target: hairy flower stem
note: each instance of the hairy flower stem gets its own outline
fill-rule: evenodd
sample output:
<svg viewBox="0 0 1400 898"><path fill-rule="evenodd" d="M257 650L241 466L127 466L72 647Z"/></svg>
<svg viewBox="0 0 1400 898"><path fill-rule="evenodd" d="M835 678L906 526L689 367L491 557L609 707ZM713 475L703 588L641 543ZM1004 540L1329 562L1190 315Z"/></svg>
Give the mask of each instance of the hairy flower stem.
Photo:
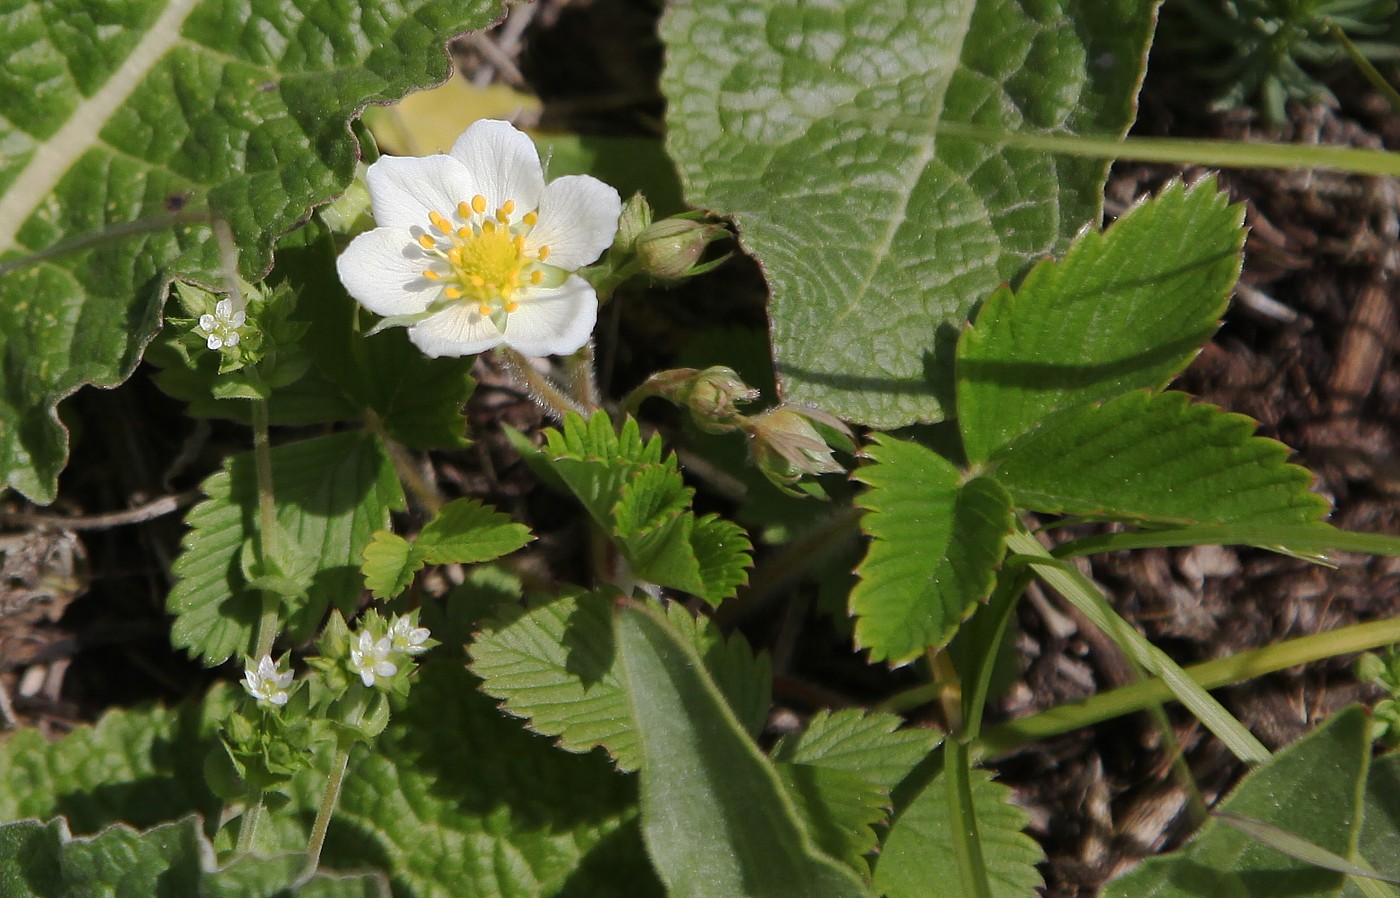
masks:
<svg viewBox="0 0 1400 898"><path fill-rule="evenodd" d="M338 743L337 750L332 760L332 764L325 791L313 825L307 849L306 870L308 874L315 872L318 867L328 828L347 770L350 750L352 743L343 737Z"/></svg>
<svg viewBox="0 0 1400 898"><path fill-rule="evenodd" d="M587 407L570 397L547 377L536 369L527 358L512 348L501 346L496 349L497 357L509 372L526 390L534 402L557 420L562 420L570 411L587 417L594 408Z"/></svg>
<svg viewBox="0 0 1400 898"><path fill-rule="evenodd" d="M238 837L234 853L239 856L246 855L251 851L255 834L263 812L262 793L251 786L247 792L244 812L241 818Z"/></svg>
<svg viewBox="0 0 1400 898"><path fill-rule="evenodd" d="M275 498L269 435L269 421L267 400L253 400L254 458L257 483L261 555L264 562L277 556L276 535ZM258 658L270 654L277 633L281 600L276 593L264 590L262 594L262 612L258 628L253 657Z"/></svg>

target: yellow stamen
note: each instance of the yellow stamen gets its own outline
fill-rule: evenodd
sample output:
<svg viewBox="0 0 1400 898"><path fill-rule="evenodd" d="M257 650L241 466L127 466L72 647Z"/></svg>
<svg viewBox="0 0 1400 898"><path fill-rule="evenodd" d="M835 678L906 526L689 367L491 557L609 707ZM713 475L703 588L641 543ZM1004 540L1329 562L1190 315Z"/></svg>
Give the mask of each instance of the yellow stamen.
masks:
<svg viewBox="0 0 1400 898"><path fill-rule="evenodd" d="M456 236L461 239L465 239L472 236L473 231L468 227L464 226L456 230Z"/></svg>
<svg viewBox="0 0 1400 898"><path fill-rule="evenodd" d="M471 275L469 278L469 282L474 286L479 288L485 286L485 279L478 275Z"/></svg>
<svg viewBox="0 0 1400 898"><path fill-rule="evenodd" d="M427 234L422 234L417 239L418 244L428 250L434 249L436 245L434 238Z"/></svg>
<svg viewBox="0 0 1400 898"><path fill-rule="evenodd" d="M504 308L507 313L515 313L519 308L519 303L515 301L507 301Z"/></svg>
<svg viewBox="0 0 1400 898"><path fill-rule="evenodd" d="M537 223L538 219L537 213L532 211L532 212L527 213L523 216L522 220L525 225L532 227Z"/></svg>
<svg viewBox="0 0 1400 898"><path fill-rule="evenodd" d="M490 234L495 232L496 228L496 223L493 221L488 219L482 223L482 232L485 234Z"/></svg>
<svg viewBox="0 0 1400 898"><path fill-rule="evenodd" d="M459 246L455 246L447 252L448 260L455 268L462 264L462 248Z"/></svg>
<svg viewBox="0 0 1400 898"><path fill-rule="evenodd" d="M550 252L550 248L547 246L540 246L537 251L537 258L542 262L548 259Z"/></svg>
<svg viewBox="0 0 1400 898"><path fill-rule="evenodd" d="M436 211L429 211L429 218L430 221L436 229L445 234L451 233L452 228L447 219L441 214Z"/></svg>
<svg viewBox="0 0 1400 898"><path fill-rule="evenodd" d="M492 311L492 307L488 304L483 303L478 306L478 313L483 317L489 317Z"/></svg>
<svg viewBox="0 0 1400 898"><path fill-rule="evenodd" d="M436 281L441 279L441 275L436 271L430 269L428 270L424 270L422 274L425 278Z"/></svg>
<svg viewBox="0 0 1400 898"><path fill-rule="evenodd" d="M542 282L543 276L543 272L539 270L536 270L530 273L530 283L533 285L538 285Z"/></svg>
<svg viewBox="0 0 1400 898"><path fill-rule="evenodd" d="M483 195L478 194L471 199L471 209L478 214L484 213L487 207L486 200Z"/></svg>
<svg viewBox="0 0 1400 898"><path fill-rule="evenodd" d="M471 206L466 202L464 201L459 203L457 209L459 218L465 219L470 218L472 211Z"/></svg>
<svg viewBox="0 0 1400 898"><path fill-rule="evenodd" d="M516 207L516 205L513 200L507 200L502 204L501 210L504 214L509 215L513 213Z"/></svg>
<svg viewBox="0 0 1400 898"><path fill-rule="evenodd" d="M512 241L518 252L523 252L525 243L523 235L516 235Z"/></svg>
<svg viewBox="0 0 1400 898"><path fill-rule="evenodd" d="M460 299L463 295L463 291L457 287L448 287L443 289L443 295L450 299Z"/></svg>

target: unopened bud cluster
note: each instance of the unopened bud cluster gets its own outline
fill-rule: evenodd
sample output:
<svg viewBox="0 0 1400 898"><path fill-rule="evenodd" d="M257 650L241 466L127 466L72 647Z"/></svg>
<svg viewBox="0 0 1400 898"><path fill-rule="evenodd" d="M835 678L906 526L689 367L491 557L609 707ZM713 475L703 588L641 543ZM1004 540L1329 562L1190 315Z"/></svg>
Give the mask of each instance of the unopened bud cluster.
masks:
<svg viewBox="0 0 1400 898"><path fill-rule="evenodd" d="M695 213L653 221L652 211L646 200L638 193L624 204L614 245L614 252L633 255L639 271L659 281L674 282L705 273L723 262L726 256L705 263L700 261L709 245L730 236L724 225L699 219Z"/></svg>

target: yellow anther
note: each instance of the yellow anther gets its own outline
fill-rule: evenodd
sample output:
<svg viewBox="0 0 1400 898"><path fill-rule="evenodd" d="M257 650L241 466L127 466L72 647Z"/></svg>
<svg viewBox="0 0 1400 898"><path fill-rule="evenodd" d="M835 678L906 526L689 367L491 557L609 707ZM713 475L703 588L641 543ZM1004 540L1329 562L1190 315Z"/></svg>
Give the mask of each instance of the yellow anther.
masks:
<svg viewBox="0 0 1400 898"><path fill-rule="evenodd" d="M532 285L539 285L543 279L543 272L539 270L536 270L531 272L529 280Z"/></svg>
<svg viewBox="0 0 1400 898"><path fill-rule="evenodd" d="M436 245L434 238L427 234L422 234L417 238L417 242L425 249L434 249Z"/></svg>
<svg viewBox="0 0 1400 898"><path fill-rule="evenodd" d="M456 236L461 239L466 239L471 236L473 232L469 227L464 226L456 230Z"/></svg>
<svg viewBox="0 0 1400 898"><path fill-rule="evenodd" d="M488 219L481 224L483 234L490 234L495 232L496 228L496 223L493 221Z"/></svg>
<svg viewBox="0 0 1400 898"><path fill-rule="evenodd" d="M515 301L507 301L504 308L507 313L515 313L519 308L519 303Z"/></svg>
<svg viewBox="0 0 1400 898"><path fill-rule="evenodd" d="M462 263L462 248L459 246L455 246L447 252L448 261L455 267L459 267Z"/></svg>
<svg viewBox="0 0 1400 898"><path fill-rule="evenodd" d="M510 215L515 211L516 205L513 200L506 200L501 207L500 211L506 215Z"/></svg>
<svg viewBox="0 0 1400 898"><path fill-rule="evenodd" d="M478 194L471 199L471 209L478 214L484 213L487 207L486 198L482 195Z"/></svg>
<svg viewBox="0 0 1400 898"><path fill-rule="evenodd" d="M504 206L502 209L498 210L496 214L496 219L503 224L508 225L510 222L510 214L504 210Z"/></svg>
<svg viewBox="0 0 1400 898"><path fill-rule="evenodd" d="M450 286L443 289L443 295L449 299L460 299L463 295L463 291L459 288L454 286Z"/></svg>
<svg viewBox="0 0 1400 898"><path fill-rule="evenodd" d="M430 270L424 270L422 274L425 278L436 281L441 279L441 274L434 270L428 269Z"/></svg>
<svg viewBox="0 0 1400 898"><path fill-rule="evenodd" d="M527 213L523 216L522 220L524 224L531 227L535 226L538 220L537 212L531 212Z"/></svg>
<svg viewBox="0 0 1400 898"><path fill-rule="evenodd" d="M469 282L475 287L482 287L486 284L484 278L479 275L470 275Z"/></svg>
<svg viewBox="0 0 1400 898"><path fill-rule="evenodd" d="M538 259L542 262L548 259L550 252L550 247L542 245L538 248L537 253Z"/></svg>
<svg viewBox="0 0 1400 898"><path fill-rule="evenodd" d="M436 211L429 211L429 220L436 229L445 234L450 233L452 229L450 224L444 216Z"/></svg>
<svg viewBox="0 0 1400 898"><path fill-rule="evenodd" d="M523 252L525 241L523 235L516 235L513 239L513 244L518 252Z"/></svg>
<svg viewBox="0 0 1400 898"><path fill-rule="evenodd" d="M464 201L459 203L457 209L459 218L466 219L471 216L472 212L471 206L466 202Z"/></svg>
<svg viewBox="0 0 1400 898"><path fill-rule="evenodd" d="M483 303L478 306L478 313L483 317L489 317L492 311L492 307L489 304Z"/></svg>

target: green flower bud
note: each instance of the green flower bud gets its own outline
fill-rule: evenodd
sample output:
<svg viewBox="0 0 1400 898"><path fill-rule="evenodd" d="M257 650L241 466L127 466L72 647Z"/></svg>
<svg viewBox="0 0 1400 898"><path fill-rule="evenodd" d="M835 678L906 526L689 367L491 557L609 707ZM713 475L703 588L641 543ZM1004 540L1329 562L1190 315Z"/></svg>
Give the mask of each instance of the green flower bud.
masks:
<svg viewBox="0 0 1400 898"><path fill-rule="evenodd" d="M793 489L804 476L842 472L846 469L833 457L833 449L854 450L854 439L848 427L834 416L815 408L795 406L783 406L745 420L744 428L751 436L750 455L752 460L771 482L786 492L795 493Z"/></svg>
<svg viewBox="0 0 1400 898"><path fill-rule="evenodd" d="M703 273L713 267L713 263L705 265L697 264L708 244L729 236L727 230L721 225L695 221L683 218L669 218L652 224L635 241L635 251L642 271L657 279L665 281L677 280Z"/></svg>
<svg viewBox="0 0 1400 898"><path fill-rule="evenodd" d="M710 433L720 433L732 430L741 416L735 404L750 402L758 398L759 392L742 381L733 369L722 366L715 366L699 372L691 379L685 397L685 401L697 426Z"/></svg>
<svg viewBox="0 0 1400 898"><path fill-rule="evenodd" d="M622 254L631 254L639 237L652 225L653 215L650 205L641 193L636 193L624 203L618 224L618 228L613 245L613 251Z"/></svg>

